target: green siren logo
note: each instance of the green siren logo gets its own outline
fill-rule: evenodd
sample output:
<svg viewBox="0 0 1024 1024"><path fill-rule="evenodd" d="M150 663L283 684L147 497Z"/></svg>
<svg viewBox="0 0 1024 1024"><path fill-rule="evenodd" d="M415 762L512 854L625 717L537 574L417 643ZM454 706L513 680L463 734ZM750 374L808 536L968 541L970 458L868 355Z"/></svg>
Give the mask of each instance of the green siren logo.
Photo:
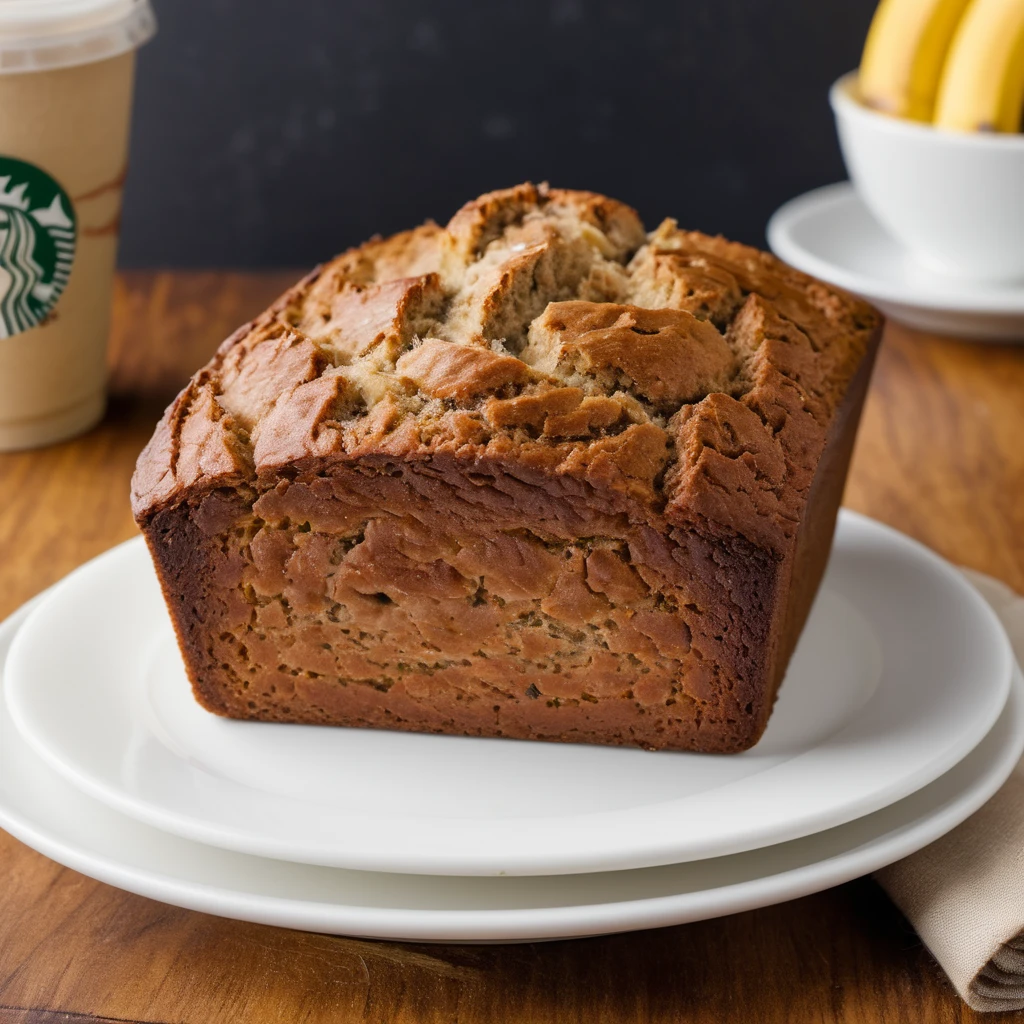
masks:
<svg viewBox="0 0 1024 1024"><path fill-rule="evenodd" d="M56 304L70 275L75 252L76 230L74 207L64 190L40 168L16 159L0 156L0 337L11 337L39 324Z"/></svg>

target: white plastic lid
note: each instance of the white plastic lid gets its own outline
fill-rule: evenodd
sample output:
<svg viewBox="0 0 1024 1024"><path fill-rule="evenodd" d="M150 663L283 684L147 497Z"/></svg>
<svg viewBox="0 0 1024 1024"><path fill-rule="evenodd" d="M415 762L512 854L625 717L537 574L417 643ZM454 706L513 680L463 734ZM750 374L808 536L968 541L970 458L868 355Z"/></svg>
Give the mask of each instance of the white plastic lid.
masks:
<svg viewBox="0 0 1024 1024"><path fill-rule="evenodd" d="M156 31L156 20L149 0L0 0L0 74L48 70L107 59L134 49L149 40Z"/></svg>

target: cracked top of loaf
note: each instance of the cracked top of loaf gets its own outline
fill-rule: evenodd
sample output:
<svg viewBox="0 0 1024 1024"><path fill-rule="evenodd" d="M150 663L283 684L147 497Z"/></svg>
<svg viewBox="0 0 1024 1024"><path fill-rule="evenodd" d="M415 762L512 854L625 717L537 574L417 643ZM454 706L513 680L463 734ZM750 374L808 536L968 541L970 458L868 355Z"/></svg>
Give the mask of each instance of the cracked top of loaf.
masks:
<svg viewBox="0 0 1024 1024"><path fill-rule="evenodd" d="M740 536L781 556L792 539L836 408L866 351L878 319L871 307L750 247L680 229L669 219L648 235L633 209L601 195L524 184L470 201L444 228L431 224L351 250L319 268L226 341L170 406L139 461L133 483L133 510L142 525L156 512L223 486L265 491L286 475L339 460L428 460L442 452L474 465L484 461L532 478L561 475L668 523Z"/></svg>

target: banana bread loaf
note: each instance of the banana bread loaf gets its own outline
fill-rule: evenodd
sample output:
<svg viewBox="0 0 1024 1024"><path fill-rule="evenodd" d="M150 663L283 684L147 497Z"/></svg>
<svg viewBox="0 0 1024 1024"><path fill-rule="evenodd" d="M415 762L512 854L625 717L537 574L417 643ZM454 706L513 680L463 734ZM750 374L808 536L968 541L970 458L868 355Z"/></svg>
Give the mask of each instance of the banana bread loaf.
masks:
<svg viewBox="0 0 1024 1024"><path fill-rule="evenodd" d="M746 246L680 229L669 219L648 236L631 208L599 195L526 184L470 201L443 229L433 224L356 248L318 269L225 342L170 406L137 463L132 496L134 513L150 547L197 699L214 713L237 718L725 752L744 750L760 738L822 574L881 324L872 308Z"/></svg>

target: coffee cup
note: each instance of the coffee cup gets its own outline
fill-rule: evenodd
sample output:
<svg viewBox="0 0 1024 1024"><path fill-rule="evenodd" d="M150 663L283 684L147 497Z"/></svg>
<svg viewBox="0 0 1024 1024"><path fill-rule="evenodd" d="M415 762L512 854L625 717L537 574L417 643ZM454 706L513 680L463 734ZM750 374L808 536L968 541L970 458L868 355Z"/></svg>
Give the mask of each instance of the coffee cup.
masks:
<svg viewBox="0 0 1024 1024"><path fill-rule="evenodd" d="M135 50L155 33L155 19L148 0L0 0L0 450L15 450L55 443L86 431L102 417L105 408L106 354L122 192L126 169Z"/></svg>

